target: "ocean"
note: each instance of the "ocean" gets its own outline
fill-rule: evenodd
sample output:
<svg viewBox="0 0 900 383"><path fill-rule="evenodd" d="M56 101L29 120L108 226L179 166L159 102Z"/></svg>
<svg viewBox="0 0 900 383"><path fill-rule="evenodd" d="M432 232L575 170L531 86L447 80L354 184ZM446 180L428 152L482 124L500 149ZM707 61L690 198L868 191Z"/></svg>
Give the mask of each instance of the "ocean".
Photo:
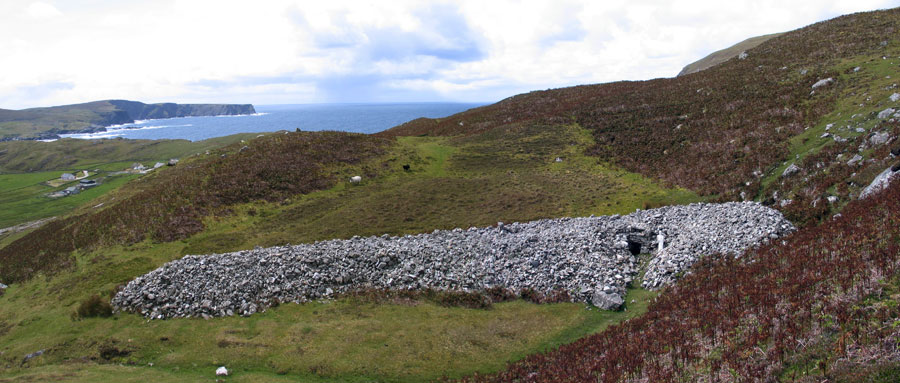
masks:
<svg viewBox="0 0 900 383"><path fill-rule="evenodd" d="M130 124L108 127L106 132L83 134L66 134L61 137L88 139L113 138L120 137L131 139L183 139L195 141L241 133L267 132L283 130L293 131L297 129L309 131L331 130L364 133L375 133L420 117L438 118L447 116L483 105L478 103L382 103L378 104L309 104L287 105L265 105L255 106L256 115L202 117L190 117L140 121Z"/></svg>

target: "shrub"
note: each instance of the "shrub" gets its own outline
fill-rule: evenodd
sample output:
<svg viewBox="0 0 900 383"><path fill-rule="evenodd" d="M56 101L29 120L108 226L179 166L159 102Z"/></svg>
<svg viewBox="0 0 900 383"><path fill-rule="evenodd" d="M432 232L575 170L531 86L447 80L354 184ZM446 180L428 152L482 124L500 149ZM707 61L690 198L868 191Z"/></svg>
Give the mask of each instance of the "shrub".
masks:
<svg viewBox="0 0 900 383"><path fill-rule="evenodd" d="M113 315L112 308L109 302L103 299L97 294L91 296L82 302L77 309L74 316L75 318L80 319L92 317L109 317Z"/></svg>
<svg viewBox="0 0 900 383"><path fill-rule="evenodd" d="M544 303L544 298L543 294L532 288L524 288L520 290L519 295L521 299L534 303Z"/></svg>
<svg viewBox="0 0 900 383"><path fill-rule="evenodd" d="M492 307L492 301L486 296L477 292L451 291L432 291L428 296L429 300L446 307L462 307L476 309L487 309Z"/></svg>
<svg viewBox="0 0 900 383"><path fill-rule="evenodd" d="M503 287L495 286L485 290L485 295L494 303L498 303L510 301L517 299L517 295L512 291Z"/></svg>

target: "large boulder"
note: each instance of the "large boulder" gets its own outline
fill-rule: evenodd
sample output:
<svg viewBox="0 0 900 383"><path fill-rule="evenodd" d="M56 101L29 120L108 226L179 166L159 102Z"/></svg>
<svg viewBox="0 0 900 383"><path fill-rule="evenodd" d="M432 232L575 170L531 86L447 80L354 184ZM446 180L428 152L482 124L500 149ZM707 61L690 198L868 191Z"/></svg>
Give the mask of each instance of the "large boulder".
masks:
<svg viewBox="0 0 900 383"><path fill-rule="evenodd" d="M890 138L889 132L879 132L874 134L869 138L869 142L871 146L878 146L884 144L888 142Z"/></svg>
<svg viewBox="0 0 900 383"><path fill-rule="evenodd" d="M900 93L894 93L889 97L890 101L895 102L900 101Z"/></svg>
<svg viewBox="0 0 900 383"><path fill-rule="evenodd" d="M592 304L597 307L604 310L617 310L625 303L622 297L618 295L608 293L601 290L594 291L591 301Z"/></svg>
<svg viewBox="0 0 900 383"><path fill-rule="evenodd" d="M788 177L800 171L800 169L796 164L792 164L786 168L782 174L782 177Z"/></svg>
<svg viewBox="0 0 900 383"><path fill-rule="evenodd" d="M877 118L882 120L890 118L890 117L896 110L893 108L887 108L878 113Z"/></svg>
<svg viewBox="0 0 900 383"><path fill-rule="evenodd" d="M892 180L899 173L889 168L880 173L862 192L861 191L859 198L862 199L866 198L884 189L889 185Z"/></svg>

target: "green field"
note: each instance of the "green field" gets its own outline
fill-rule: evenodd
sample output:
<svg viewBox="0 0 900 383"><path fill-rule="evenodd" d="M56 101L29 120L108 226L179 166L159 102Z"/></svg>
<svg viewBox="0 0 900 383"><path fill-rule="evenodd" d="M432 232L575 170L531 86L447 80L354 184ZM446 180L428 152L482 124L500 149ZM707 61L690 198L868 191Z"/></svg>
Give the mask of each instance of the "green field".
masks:
<svg viewBox="0 0 900 383"><path fill-rule="evenodd" d="M591 135L577 125L542 126L534 125L477 136L436 138L416 137L399 138L383 155L363 164L329 170L343 178L375 168L378 174L357 185L341 181L331 188L277 202L253 202L229 207L228 211L204 219L205 230L183 240L165 243L146 241L128 246L109 247L76 255L74 269L13 285L0 299L0 366L1 376L18 381L50 379L63 381L128 380L132 373L159 381L197 381L209 379L217 366L226 364L234 373L228 381L373 381L423 381L496 370L531 353L556 347L643 312L654 292L631 290L626 311L602 312L579 303L535 304L520 300L495 304L489 309L448 308L426 300L369 301L356 298L301 304L285 304L246 318L147 320L133 314L117 314L110 318L71 319L76 307L93 293L106 297L119 285L184 254L229 251L254 247L365 235L421 233L440 228L469 227L553 217L624 213L651 206L699 201L699 197L687 190L670 188L582 154L593 142ZM58 172L10 176L23 191ZM22 355L42 349L48 353L21 366ZM56 374L51 366L72 365L66 374ZM102 201L118 198L125 190L105 194ZM137 180L125 188L131 190L145 184Z"/></svg>
<svg viewBox="0 0 900 383"><path fill-rule="evenodd" d="M135 161L151 167L155 163L193 155L243 140L249 140L258 134L248 133L195 142L183 140L90 140L64 139L53 142L21 141L0 142L0 229L44 218L64 215L139 176L135 175L111 175L107 173L128 169ZM92 175L88 178L101 181L99 186L87 189L76 195L59 198L49 198L46 194L76 185L77 180L55 188L45 185L46 181L58 179L62 173L74 173L89 169Z"/></svg>
<svg viewBox="0 0 900 383"><path fill-rule="evenodd" d="M0 228L7 227L43 218L65 214L82 205L122 185L128 181L137 177L136 175L121 175L108 177L98 186L87 189L76 195L59 198L51 198L46 195L53 191L65 189L66 187L75 185L79 181L74 181L57 188L51 188L43 183L52 179L58 179L62 171L51 171L34 173L0 175L0 204L3 208L0 212ZM127 165L117 164L124 169Z"/></svg>

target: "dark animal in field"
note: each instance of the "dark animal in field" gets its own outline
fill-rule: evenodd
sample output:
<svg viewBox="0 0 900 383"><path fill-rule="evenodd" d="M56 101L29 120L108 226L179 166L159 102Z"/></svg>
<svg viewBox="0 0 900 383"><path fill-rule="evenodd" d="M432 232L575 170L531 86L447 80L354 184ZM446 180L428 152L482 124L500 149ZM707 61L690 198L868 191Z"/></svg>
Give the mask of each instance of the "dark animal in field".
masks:
<svg viewBox="0 0 900 383"><path fill-rule="evenodd" d="M404 166L403 164L403 168L405 171L409 171L410 169L410 165L406 164Z"/></svg>

